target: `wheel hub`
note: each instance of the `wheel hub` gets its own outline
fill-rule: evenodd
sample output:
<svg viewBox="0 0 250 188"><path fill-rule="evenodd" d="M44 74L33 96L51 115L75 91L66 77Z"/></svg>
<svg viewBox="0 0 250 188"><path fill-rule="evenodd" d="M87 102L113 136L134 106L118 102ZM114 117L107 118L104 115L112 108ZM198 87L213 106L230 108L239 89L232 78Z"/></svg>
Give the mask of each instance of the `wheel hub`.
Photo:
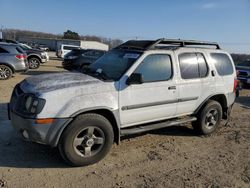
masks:
<svg viewBox="0 0 250 188"><path fill-rule="evenodd" d="M87 140L86 139L85 145L88 147L92 147L94 144L94 140L95 139L91 138Z"/></svg>

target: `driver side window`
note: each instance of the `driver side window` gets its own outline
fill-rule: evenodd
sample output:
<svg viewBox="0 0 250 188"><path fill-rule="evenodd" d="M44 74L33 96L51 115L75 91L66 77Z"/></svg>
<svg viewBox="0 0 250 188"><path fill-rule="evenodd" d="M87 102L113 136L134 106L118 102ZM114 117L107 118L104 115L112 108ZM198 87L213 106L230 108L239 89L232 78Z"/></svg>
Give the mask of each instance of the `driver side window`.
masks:
<svg viewBox="0 0 250 188"><path fill-rule="evenodd" d="M170 55L164 54L154 54L147 56L136 69L134 72L135 73L139 73L142 75L143 81L143 82L147 82L164 81L171 79L172 75L172 64Z"/></svg>

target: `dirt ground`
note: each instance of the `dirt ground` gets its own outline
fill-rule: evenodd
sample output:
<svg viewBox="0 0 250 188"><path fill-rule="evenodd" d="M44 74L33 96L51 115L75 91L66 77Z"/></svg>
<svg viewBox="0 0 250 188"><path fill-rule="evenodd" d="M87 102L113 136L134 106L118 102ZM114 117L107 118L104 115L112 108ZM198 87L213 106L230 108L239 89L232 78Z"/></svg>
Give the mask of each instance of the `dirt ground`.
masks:
<svg viewBox="0 0 250 188"><path fill-rule="evenodd" d="M98 163L90 166L78 168L73 168L66 165L59 155L57 150L49 147L22 141L12 128L7 118L7 111L6 103L8 103L14 86L23 79L28 76L47 73L64 71L61 67L61 62L55 58L52 58L49 63L42 65L38 70L32 71L26 74L19 74L7 81L0 81L0 187L45 187L145 187L220 187L250 187L250 90L243 90L240 95L235 104L232 113L232 117L227 126L222 126L218 132L208 137L200 136L195 134L190 125L172 127L128 138L124 138L119 146L114 145L111 151L105 159Z"/></svg>

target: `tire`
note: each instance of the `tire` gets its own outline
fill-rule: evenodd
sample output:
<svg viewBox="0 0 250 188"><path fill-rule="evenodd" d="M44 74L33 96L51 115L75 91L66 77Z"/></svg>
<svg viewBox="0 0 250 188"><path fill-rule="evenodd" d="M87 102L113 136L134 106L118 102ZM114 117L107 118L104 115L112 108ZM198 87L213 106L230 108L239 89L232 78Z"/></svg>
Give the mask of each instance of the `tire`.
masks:
<svg viewBox="0 0 250 188"><path fill-rule="evenodd" d="M11 68L5 65L0 65L0 80L6 80L10 78L10 76L11 78L13 73L11 69Z"/></svg>
<svg viewBox="0 0 250 188"><path fill-rule="evenodd" d="M28 59L29 67L29 69L38 69L40 66L41 62L39 58L35 57L32 57Z"/></svg>
<svg viewBox="0 0 250 188"><path fill-rule="evenodd" d="M86 69L86 67L87 69L90 64L83 64L80 68L80 72L84 72Z"/></svg>
<svg viewBox="0 0 250 188"><path fill-rule="evenodd" d="M84 114L77 117L66 129L63 133L60 139L59 143L58 148L62 157L69 165L74 166L86 166L97 162L104 158L110 150L112 146L114 139L114 135L112 126L108 120L104 117L98 114L89 113L91 114Z"/></svg>
<svg viewBox="0 0 250 188"><path fill-rule="evenodd" d="M197 115L197 121L193 122L192 125L195 131L196 131L200 134L207 135L209 135L216 131L218 128L222 118L222 109L221 105L217 101L209 100L205 105L200 111Z"/></svg>

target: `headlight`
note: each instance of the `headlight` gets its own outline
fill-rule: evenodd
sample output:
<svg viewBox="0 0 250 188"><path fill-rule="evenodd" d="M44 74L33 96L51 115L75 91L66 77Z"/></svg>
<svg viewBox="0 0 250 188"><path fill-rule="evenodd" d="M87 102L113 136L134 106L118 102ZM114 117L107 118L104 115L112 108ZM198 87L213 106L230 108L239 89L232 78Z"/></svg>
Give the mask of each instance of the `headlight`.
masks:
<svg viewBox="0 0 250 188"><path fill-rule="evenodd" d="M30 96L26 99L25 106L26 110L28 110L31 105L32 101L32 97Z"/></svg>
<svg viewBox="0 0 250 188"><path fill-rule="evenodd" d="M19 106L18 111L27 114L39 114L42 110L45 104L45 99L39 98L32 94L25 94L21 96L19 100Z"/></svg>
<svg viewBox="0 0 250 188"><path fill-rule="evenodd" d="M46 53L44 52L41 53L42 56L46 56Z"/></svg>

